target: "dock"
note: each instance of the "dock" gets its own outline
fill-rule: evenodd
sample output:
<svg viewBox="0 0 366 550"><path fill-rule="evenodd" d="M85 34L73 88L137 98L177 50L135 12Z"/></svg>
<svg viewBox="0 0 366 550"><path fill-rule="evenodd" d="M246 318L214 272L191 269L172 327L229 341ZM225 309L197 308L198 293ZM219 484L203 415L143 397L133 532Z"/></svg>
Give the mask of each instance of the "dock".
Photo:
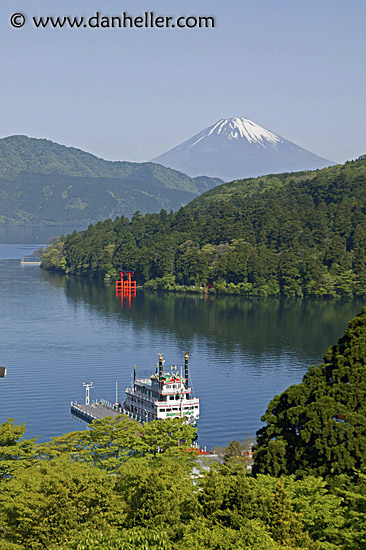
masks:
<svg viewBox="0 0 366 550"><path fill-rule="evenodd" d="M41 265L41 261L29 260L29 261L22 259L20 261L20 265L25 266L39 266Z"/></svg>
<svg viewBox="0 0 366 550"><path fill-rule="evenodd" d="M75 402L71 402L71 414L83 420L88 423L92 422L94 420L100 420L106 417L111 416L114 418L121 415L123 413L116 410L111 403L102 400L99 402L93 402L90 404L79 404Z"/></svg>

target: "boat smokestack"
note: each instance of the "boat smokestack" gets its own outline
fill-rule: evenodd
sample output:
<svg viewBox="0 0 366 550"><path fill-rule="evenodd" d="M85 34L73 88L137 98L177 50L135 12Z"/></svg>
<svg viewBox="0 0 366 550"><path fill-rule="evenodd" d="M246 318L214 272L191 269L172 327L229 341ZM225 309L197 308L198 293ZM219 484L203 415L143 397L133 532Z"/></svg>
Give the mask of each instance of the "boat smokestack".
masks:
<svg viewBox="0 0 366 550"><path fill-rule="evenodd" d="M159 354L159 380L161 380L163 375L163 355L161 354Z"/></svg>
<svg viewBox="0 0 366 550"><path fill-rule="evenodd" d="M158 363L156 363L156 373L154 374L158 375Z"/></svg>
<svg viewBox="0 0 366 550"><path fill-rule="evenodd" d="M189 356L187 352L186 352L184 357L185 359L185 384L187 390L188 388L188 362Z"/></svg>
<svg viewBox="0 0 366 550"><path fill-rule="evenodd" d="M134 368L133 374L134 372L134 383L136 379L136 366L135 364L133 368Z"/></svg>

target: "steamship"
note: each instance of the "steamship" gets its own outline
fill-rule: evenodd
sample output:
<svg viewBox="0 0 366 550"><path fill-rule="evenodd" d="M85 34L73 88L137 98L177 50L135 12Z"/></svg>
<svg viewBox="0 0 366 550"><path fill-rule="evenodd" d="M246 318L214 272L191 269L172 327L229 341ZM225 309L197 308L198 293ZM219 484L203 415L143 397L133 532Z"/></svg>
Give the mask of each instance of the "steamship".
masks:
<svg viewBox="0 0 366 550"><path fill-rule="evenodd" d="M148 422L154 420L161 420L169 418L184 418L187 423L195 426L199 416L199 398L192 395L192 390L189 386L188 367L188 353L185 353L185 358L184 377L182 371L178 372L178 368L172 366L170 372L164 372L164 364L163 355L159 353L159 364L156 364L156 372L148 378L136 378L136 367L134 366L133 382L131 383L131 387L126 388L126 398L121 411L130 417L141 422Z"/></svg>

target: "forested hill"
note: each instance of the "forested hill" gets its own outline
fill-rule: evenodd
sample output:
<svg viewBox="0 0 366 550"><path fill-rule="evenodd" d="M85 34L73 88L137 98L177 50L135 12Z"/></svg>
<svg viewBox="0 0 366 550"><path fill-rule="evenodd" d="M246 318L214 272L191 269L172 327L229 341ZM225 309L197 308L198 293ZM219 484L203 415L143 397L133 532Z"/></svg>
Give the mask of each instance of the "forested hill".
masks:
<svg viewBox="0 0 366 550"><path fill-rule="evenodd" d="M84 151L71 147L67 147L45 139L36 139L23 136L11 136L0 140L0 224L64 224L87 225L92 222L118 215L129 216L138 209L143 212L154 212L163 208L176 210L196 196L221 182L221 180L206 178L193 179L182 173L151 163L112 162L104 160Z"/></svg>
<svg viewBox="0 0 366 550"><path fill-rule="evenodd" d="M98 223L80 234L74 233L44 255L43 266L48 269L59 269L71 274L114 279L118 269L134 270L138 282L151 288L174 289L178 286L214 284L214 291L236 293L244 295L271 295L328 297L366 295L366 158L361 159L318 171L267 177L226 184L173 214L165 212L142 216L136 212L131 221L123 217ZM255 190L256 182L261 189Z"/></svg>

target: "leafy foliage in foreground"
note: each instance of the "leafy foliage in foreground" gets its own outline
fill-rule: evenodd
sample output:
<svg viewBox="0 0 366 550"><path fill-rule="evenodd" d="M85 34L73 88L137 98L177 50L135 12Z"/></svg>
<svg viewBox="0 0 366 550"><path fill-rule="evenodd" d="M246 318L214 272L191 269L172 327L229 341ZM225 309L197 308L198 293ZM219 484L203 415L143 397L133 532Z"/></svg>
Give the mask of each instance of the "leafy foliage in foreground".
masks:
<svg viewBox="0 0 366 550"><path fill-rule="evenodd" d="M42 458L51 459L67 455L73 460L93 465L110 472L117 472L122 465L131 458L142 457L154 457L157 452L161 453L168 452L172 455L176 454L181 455L183 450L189 449L197 431L192 426L184 424L178 417L165 422L155 421L141 425L125 416L120 416L115 418L108 417L102 420L92 422L90 429L84 432L72 432L63 436L53 438L51 442L39 447Z"/></svg>
<svg viewBox="0 0 366 550"><path fill-rule="evenodd" d="M304 549L311 550L362 549L365 538L365 475L352 480L343 475L338 477L336 487L331 491L322 478L310 476L298 481L294 476L283 476L280 480L268 475L250 476L243 461L232 461L232 452L238 445L231 444L226 451L227 461L222 465L202 459L178 446L176 438L182 435L182 422L163 422L141 426L133 422L129 428L126 419L121 418L121 427L115 419L107 418L100 422L94 422L90 431L67 434L43 445L32 444L32 459L26 464L18 459L24 454L29 458L19 431L17 440L12 442L14 465L11 475L0 481L0 550L147 550L184 550L189 547L198 550L293 550ZM12 422L0 426L0 433L7 432ZM156 453L158 447L165 441L165 451ZM1 453L0 462L10 459L8 454ZM190 428L183 435L192 438L194 431Z"/></svg>
<svg viewBox="0 0 366 550"><path fill-rule="evenodd" d="M12 548L37 550L42 548L71 550L94 549L184 549L191 546L198 549L282 549L299 548L316 549L321 548L307 532L282 482L265 476L255 479L247 475L245 468L218 466L204 472L198 462L182 452L178 454L170 451L137 457L133 455L112 474L101 464L97 467L83 457L81 463L67 451L58 456L45 458L42 449L40 455L27 469L21 468L9 479L0 483L0 509L1 531L0 548ZM200 476L193 472L193 464L201 471Z"/></svg>
<svg viewBox="0 0 366 550"><path fill-rule="evenodd" d="M73 233L45 252L42 265L46 269L103 279L117 279L118 269L134 270L138 283L157 290L178 290L192 286L196 288L211 283L214 287L211 291L244 295L277 296L349 297L366 295L366 159L359 160L314 172L263 177L258 179L259 189L255 185L256 180L245 180L220 186L175 213L162 212L143 216L137 211L131 221L123 217L98 223L82 233Z"/></svg>
<svg viewBox="0 0 366 550"><path fill-rule="evenodd" d="M12 418L8 420L0 425L0 481L9 478L13 475L15 470L25 468L31 464L34 459L35 453L35 439L29 440L24 439L23 435L25 431L25 425L18 426L14 425Z"/></svg>

